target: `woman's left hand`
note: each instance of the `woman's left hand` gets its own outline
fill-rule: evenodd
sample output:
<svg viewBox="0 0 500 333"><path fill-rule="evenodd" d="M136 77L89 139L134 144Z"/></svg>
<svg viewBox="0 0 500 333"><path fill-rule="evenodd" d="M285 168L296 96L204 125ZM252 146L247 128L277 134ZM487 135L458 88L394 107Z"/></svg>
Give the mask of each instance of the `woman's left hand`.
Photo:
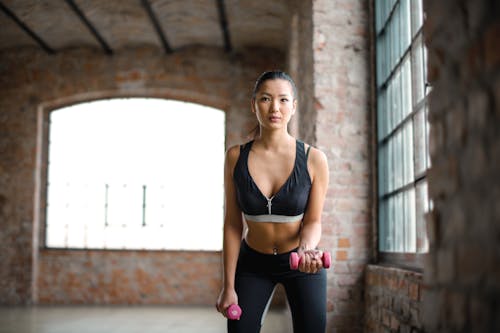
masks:
<svg viewBox="0 0 500 333"><path fill-rule="evenodd" d="M300 258L299 268L298 266L299 271L306 273L313 274L319 272L323 267L322 256L322 252L318 250L299 250L298 254Z"/></svg>

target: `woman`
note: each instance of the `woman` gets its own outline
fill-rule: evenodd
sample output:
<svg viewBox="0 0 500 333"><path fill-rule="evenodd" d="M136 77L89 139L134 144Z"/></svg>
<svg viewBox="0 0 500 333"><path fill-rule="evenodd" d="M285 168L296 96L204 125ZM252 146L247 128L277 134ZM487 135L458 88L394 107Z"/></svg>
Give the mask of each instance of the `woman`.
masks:
<svg viewBox="0 0 500 333"><path fill-rule="evenodd" d="M316 250L321 234L321 214L327 189L329 173L326 157L322 152L292 137L287 130L287 126L297 107L297 92L293 80L283 71L264 72L256 81L251 102L251 110L256 116L260 128L255 139L243 145L229 148L226 154L224 175L225 185L225 206L223 251L224 275L223 287L216 304L218 311L225 315L230 304L238 304L243 312L239 320L228 320L228 332L259 332L276 284L280 283L284 286L292 313L294 332L324 333L326 322L326 273L322 266L321 253ZM289 268L289 256L292 251L298 252L301 259L298 271Z"/></svg>

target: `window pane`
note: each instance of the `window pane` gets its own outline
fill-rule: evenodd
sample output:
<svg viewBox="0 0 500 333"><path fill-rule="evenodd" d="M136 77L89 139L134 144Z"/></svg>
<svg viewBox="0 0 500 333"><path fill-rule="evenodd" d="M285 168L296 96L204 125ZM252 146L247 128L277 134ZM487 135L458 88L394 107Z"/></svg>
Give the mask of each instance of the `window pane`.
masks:
<svg viewBox="0 0 500 333"><path fill-rule="evenodd" d="M379 148L379 155L378 157L379 161L378 174L379 172L378 179L378 192L380 197L387 193L387 146L385 145L380 145Z"/></svg>
<svg viewBox="0 0 500 333"><path fill-rule="evenodd" d="M425 121L426 139L426 164L427 168L430 168L431 166L431 162L429 146L428 142L430 128L430 124L428 120L428 107L426 103L425 108Z"/></svg>
<svg viewBox="0 0 500 333"><path fill-rule="evenodd" d="M409 0L400 0L399 10L400 12L400 28L401 26L400 45L401 45L400 54L399 58L401 58L406 50L408 49L411 43L411 30L410 7Z"/></svg>
<svg viewBox="0 0 500 333"><path fill-rule="evenodd" d="M121 184L117 182L109 184L107 200L107 226L123 227L136 225L140 226L142 223L142 186L139 184Z"/></svg>
<svg viewBox="0 0 500 333"><path fill-rule="evenodd" d="M394 190L401 188L404 185L403 180L403 140L402 131L399 129L395 135L394 145L395 145L393 160L394 162L394 169L395 177Z"/></svg>
<svg viewBox="0 0 500 333"><path fill-rule="evenodd" d="M428 127L425 98L428 89L425 85L426 55L422 40L422 0L388 0L375 2L377 9L377 86L378 156L379 170L378 174L379 214L379 246L381 251L411 252L426 251L426 234L418 211L422 202L422 189L417 187L417 180L420 185L423 179L425 184L425 174L428 167L429 154L427 141Z"/></svg>
<svg viewBox="0 0 500 333"><path fill-rule="evenodd" d="M423 108L415 114L413 123L414 129L415 154L414 161L415 165L414 166L416 175L422 174L427 168L426 163L427 154L426 139L426 120L424 110Z"/></svg>
<svg viewBox="0 0 500 333"><path fill-rule="evenodd" d="M414 169L413 160L414 152L413 133L413 129L412 122L407 122L403 128L402 137L403 135L403 158L404 172L403 181L404 185L411 184L414 180Z"/></svg>
<svg viewBox="0 0 500 333"><path fill-rule="evenodd" d="M387 134L387 118L386 95L385 90L384 90L380 92L380 93L377 100L377 122L378 130L377 128L378 136L378 141L380 142Z"/></svg>
<svg viewBox="0 0 500 333"><path fill-rule="evenodd" d="M384 34L381 37L377 39L377 44L376 42L377 50L377 54L376 58L377 64L377 87L380 87L384 82L386 78L386 69L387 65L386 64L387 60L386 47L385 42L386 38Z"/></svg>
<svg viewBox="0 0 500 333"><path fill-rule="evenodd" d="M394 181L396 174L395 176L394 163L394 138L391 138L387 143L387 164L388 162L387 171L387 192L390 192L394 190L395 186L394 187L395 179Z"/></svg>
<svg viewBox="0 0 500 333"><path fill-rule="evenodd" d="M411 6L412 28L412 36L415 36L421 27L423 23L423 15L422 0L411 0Z"/></svg>
<svg viewBox="0 0 500 333"><path fill-rule="evenodd" d="M387 36L388 38L389 56L388 69L387 74L389 74L395 66L396 58L397 51L396 50L397 46L395 36L396 38L396 32L394 19L392 19L388 24L388 32Z"/></svg>
<svg viewBox="0 0 500 333"><path fill-rule="evenodd" d="M393 198L394 203L393 207L394 213L393 212L394 219L393 223L394 241L394 245L392 250L396 252L404 252L404 238L405 226L403 204L403 193L399 192Z"/></svg>
<svg viewBox="0 0 500 333"><path fill-rule="evenodd" d="M386 111L387 109L387 116L386 114L387 120L387 134L389 134L393 129L394 128L393 123L394 116L393 115L393 108L394 104L393 95L393 86L390 81L389 83L386 92L387 92L386 99L387 106Z"/></svg>
<svg viewBox="0 0 500 333"><path fill-rule="evenodd" d="M50 125L46 227L46 243L48 247L79 248L221 250L222 245L223 199L223 165L225 146L224 112L196 104L155 99L117 99L80 104L51 112ZM187 114L193 134L186 135L179 124L186 122ZM200 188L194 193L180 181L187 179ZM192 209L192 202L197 202L197 210ZM203 164L204 172L200 172L200 160ZM197 154L184 154L194 150Z"/></svg>
<svg viewBox="0 0 500 333"><path fill-rule="evenodd" d="M422 39L422 35L420 35L416 38L415 43L412 47L411 56L411 61L413 92L413 104L414 106L421 102L424 97L424 83L425 85L424 76L424 63L423 58Z"/></svg>
<svg viewBox="0 0 500 333"><path fill-rule="evenodd" d="M376 29L376 33L379 33L382 28L384 24L383 15L384 17L383 9L384 11L384 1L375 1L375 19Z"/></svg>
<svg viewBox="0 0 500 333"><path fill-rule="evenodd" d="M403 192L404 194L404 209L405 215L403 220L405 224L404 232L405 236L404 252L416 252L416 247L417 235L416 222L415 191L413 187L407 191Z"/></svg>
<svg viewBox="0 0 500 333"><path fill-rule="evenodd" d="M394 77L391 81L392 87L393 105L392 109L393 113L393 129L401 123L402 119L402 105L401 100L402 102L401 89L401 72L399 67L395 73Z"/></svg>
<svg viewBox="0 0 500 333"><path fill-rule="evenodd" d="M412 83L410 55L407 55L402 63L401 78L402 110L402 119L404 119L411 114L412 110Z"/></svg>
<svg viewBox="0 0 500 333"><path fill-rule="evenodd" d="M428 252L428 241L426 236L426 230L425 213L429 212L428 198L428 194L427 181L422 181L417 184L416 189L416 232L416 252Z"/></svg>
<svg viewBox="0 0 500 333"><path fill-rule="evenodd" d="M388 251L388 245L389 243L387 239L388 228L387 227L388 222L387 205L387 200L380 200L379 203L379 208L378 213L379 211L378 222L379 220L378 231L379 249L382 251Z"/></svg>

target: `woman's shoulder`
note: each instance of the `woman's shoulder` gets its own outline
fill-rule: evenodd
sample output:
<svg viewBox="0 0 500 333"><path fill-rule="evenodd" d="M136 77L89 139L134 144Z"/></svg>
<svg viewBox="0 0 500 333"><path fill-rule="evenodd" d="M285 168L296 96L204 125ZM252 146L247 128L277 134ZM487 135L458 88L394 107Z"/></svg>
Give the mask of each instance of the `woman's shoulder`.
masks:
<svg viewBox="0 0 500 333"><path fill-rule="evenodd" d="M250 143L252 141L248 141L241 144L236 144L229 147L226 151L226 159L230 162L235 162L239 157L241 149Z"/></svg>
<svg viewBox="0 0 500 333"><path fill-rule="evenodd" d="M304 150L308 155L309 157L318 158L326 158L326 156L324 152L315 146L304 141L300 140L297 140L304 144Z"/></svg>
<svg viewBox="0 0 500 333"><path fill-rule="evenodd" d="M227 162L228 161L235 161L239 156L240 150L240 146L238 145L234 145L232 146L231 146L227 149L225 154Z"/></svg>
<svg viewBox="0 0 500 333"><path fill-rule="evenodd" d="M309 162L314 166L323 166L328 163L327 162L327 158L325 153L320 149L312 145L305 142L304 143L304 149L308 157L308 162Z"/></svg>

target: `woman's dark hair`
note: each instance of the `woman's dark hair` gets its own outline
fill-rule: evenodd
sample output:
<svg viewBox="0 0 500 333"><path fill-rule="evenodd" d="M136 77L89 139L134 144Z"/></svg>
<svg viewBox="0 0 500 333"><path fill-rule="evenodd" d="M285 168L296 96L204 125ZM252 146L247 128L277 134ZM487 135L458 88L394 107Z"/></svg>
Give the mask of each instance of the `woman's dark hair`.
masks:
<svg viewBox="0 0 500 333"><path fill-rule="evenodd" d="M273 80L280 79L285 80L289 82L291 86L293 91L293 95L294 99L297 99L297 89L295 84L292 78L286 73L282 71L276 70L274 71L267 71L262 73L258 78L255 84L252 95L252 98L255 98L258 91L263 83L268 80Z"/></svg>

